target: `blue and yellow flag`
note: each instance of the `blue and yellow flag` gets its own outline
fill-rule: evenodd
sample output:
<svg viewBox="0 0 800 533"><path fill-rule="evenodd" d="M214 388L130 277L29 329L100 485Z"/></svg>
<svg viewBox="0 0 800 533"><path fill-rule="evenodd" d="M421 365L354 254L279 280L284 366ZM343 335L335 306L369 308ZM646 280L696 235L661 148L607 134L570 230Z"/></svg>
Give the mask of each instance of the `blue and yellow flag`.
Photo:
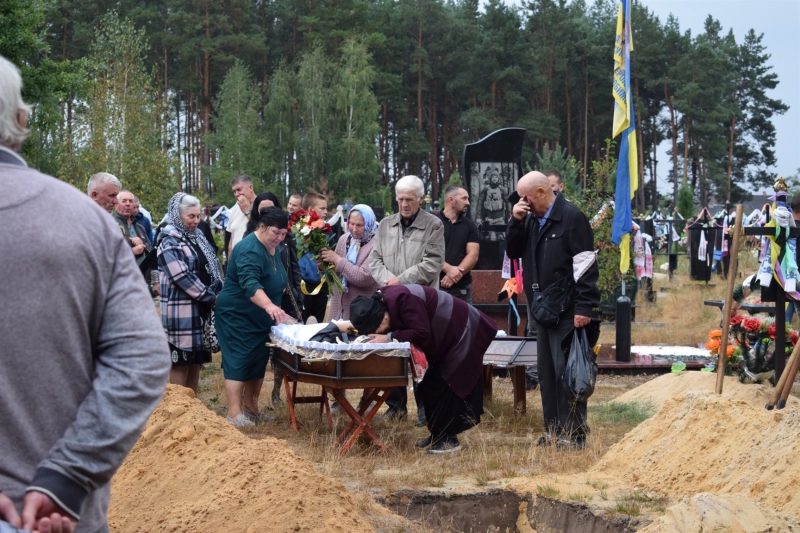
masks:
<svg viewBox="0 0 800 533"><path fill-rule="evenodd" d="M615 207L612 229L612 241L621 248L620 272L626 273L630 266L630 235L632 231L632 218L631 201L638 188L638 154L630 79L630 53L633 49L630 15L631 4L629 0L619 0L614 59L613 94L615 100L612 137L622 134L616 176Z"/></svg>

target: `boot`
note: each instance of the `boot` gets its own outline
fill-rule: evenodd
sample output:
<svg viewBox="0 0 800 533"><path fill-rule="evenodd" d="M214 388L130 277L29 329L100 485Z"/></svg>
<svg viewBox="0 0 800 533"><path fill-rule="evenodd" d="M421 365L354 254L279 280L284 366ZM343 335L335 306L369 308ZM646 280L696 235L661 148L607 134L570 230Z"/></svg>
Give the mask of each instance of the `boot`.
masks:
<svg viewBox="0 0 800 533"><path fill-rule="evenodd" d="M282 384L283 378L283 374L281 370L275 366L273 366L274 378L274 382L271 399L273 406L281 405L283 401L280 396L280 389Z"/></svg>

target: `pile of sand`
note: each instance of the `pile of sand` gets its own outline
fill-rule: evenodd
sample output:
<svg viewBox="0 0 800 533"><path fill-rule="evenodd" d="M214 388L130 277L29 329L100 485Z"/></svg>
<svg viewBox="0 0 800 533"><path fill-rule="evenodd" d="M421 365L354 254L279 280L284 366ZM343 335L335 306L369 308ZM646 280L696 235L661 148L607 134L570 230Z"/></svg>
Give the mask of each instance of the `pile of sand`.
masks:
<svg viewBox="0 0 800 533"><path fill-rule="evenodd" d="M800 522L789 517L781 515L753 502L742 495L730 495L718 496L702 492L669 508L664 515L659 517L646 527L640 530L639 533L729 533L736 532L747 533L788 532L800 530Z"/></svg>
<svg viewBox="0 0 800 533"><path fill-rule="evenodd" d="M770 510L800 518L800 486L797 482L800 460L800 408L796 401L780 411L772 411L710 392L693 391L665 401L661 409L651 418L629 432L622 441L613 446L590 472L611 479L622 480L629 486L664 494L674 501L704 492L720 495L742 494ZM663 377L643 385L647 388ZM685 377L664 376L680 380Z"/></svg>
<svg viewBox="0 0 800 533"><path fill-rule="evenodd" d="M630 390L613 400L615 402L623 402L644 401L651 402L659 409L665 401L689 391L714 391L717 377L715 373L692 371L679 374L666 374L647 382L640 386ZM723 397L729 399L743 401L755 408L759 408L763 410L774 389L770 386L754 384L741 384L737 377L725 376L723 386ZM790 395L786 405L800 405L800 400Z"/></svg>
<svg viewBox="0 0 800 533"><path fill-rule="evenodd" d="M317 473L308 461L295 455L283 441L270 438L255 440L248 438L194 398L190 390L169 385L163 400L151 417L141 438L113 480L109 523L112 532L202 531L254 533L259 532L370 532L374 531L357 507L356 502L341 483Z"/></svg>

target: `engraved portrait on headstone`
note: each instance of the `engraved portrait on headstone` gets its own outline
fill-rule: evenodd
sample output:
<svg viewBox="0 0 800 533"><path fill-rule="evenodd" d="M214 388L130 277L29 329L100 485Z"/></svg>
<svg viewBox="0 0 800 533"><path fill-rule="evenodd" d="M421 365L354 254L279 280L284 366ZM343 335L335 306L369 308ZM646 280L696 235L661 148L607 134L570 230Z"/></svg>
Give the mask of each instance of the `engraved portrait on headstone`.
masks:
<svg viewBox="0 0 800 533"><path fill-rule="evenodd" d="M508 196L515 186L518 177L516 173L516 166L512 163L474 162L471 169L471 174L479 179L472 179L470 197L478 201L473 203L474 209L473 214L476 224L480 225L484 222L493 225L506 225L510 212L510 206L507 200ZM503 239L505 235L501 232L491 231L485 237L493 241Z"/></svg>

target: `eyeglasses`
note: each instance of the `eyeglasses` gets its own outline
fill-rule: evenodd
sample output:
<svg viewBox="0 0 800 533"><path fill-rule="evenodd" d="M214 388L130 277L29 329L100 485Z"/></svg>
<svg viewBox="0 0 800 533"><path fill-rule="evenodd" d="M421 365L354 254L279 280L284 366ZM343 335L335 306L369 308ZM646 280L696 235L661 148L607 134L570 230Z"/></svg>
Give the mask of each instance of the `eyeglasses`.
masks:
<svg viewBox="0 0 800 533"><path fill-rule="evenodd" d="M418 202L418 200L414 198L397 198L396 201L400 204L412 204Z"/></svg>

